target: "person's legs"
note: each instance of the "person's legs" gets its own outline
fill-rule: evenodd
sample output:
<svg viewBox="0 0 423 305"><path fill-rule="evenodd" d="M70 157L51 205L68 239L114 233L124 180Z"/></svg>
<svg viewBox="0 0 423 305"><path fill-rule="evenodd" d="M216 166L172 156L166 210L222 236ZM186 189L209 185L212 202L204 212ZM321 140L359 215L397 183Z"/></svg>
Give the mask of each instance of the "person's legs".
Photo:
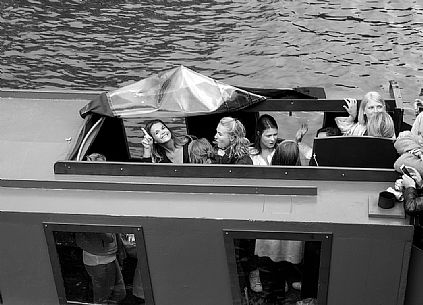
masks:
<svg viewBox="0 0 423 305"><path fill-rule="evenodd" d="M112 301L117 303L124 299L126 295L126 291L124 282L120 267L117 261L116 259L115 261L110 264L114 264L115 265L110 267L114 270L114 274L112 290L112 294L111 299Z"/></svg>
<svg viewBox="0 0 423 305"><path fill-rule="evenodd" d="M114 262L107 264L100 264L95 266L91 266L85 265L87 271L91 278L92 283L93 295L93 302L102 304L103 303L107 303L111 296L114 285L115 273Z"/></svg>

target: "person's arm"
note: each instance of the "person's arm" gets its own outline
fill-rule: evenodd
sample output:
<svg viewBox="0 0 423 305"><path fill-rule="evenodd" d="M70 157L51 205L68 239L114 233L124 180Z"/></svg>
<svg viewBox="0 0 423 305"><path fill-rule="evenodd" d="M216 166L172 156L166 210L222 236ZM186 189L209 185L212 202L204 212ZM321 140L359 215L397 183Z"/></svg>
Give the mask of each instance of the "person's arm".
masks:
<svg viewBox="0 0 423 305"><path fill-rule="evenodd" d="M141 159L141 163L142 162L152 163L152 151L153 139L147 132L143 127L142 130L144 134L144 136L141 142L141 143L143 147L143 155Z"/></svg>
<svg viewBox="0 0 423 305"><path fill-rule="evenodd" d="M336 117L335 120L337 127L341 130L342 134L353 135L354 135L353 129L357 127L357 123L355 122L357 115L357 102L355 99L351 99L347 98L346 100L345 98L346 105L343 106L349 115L348 117Z"/></svg>
<svg viewBox="0 0 423 305"><path fill-rule="evenodd" d="M348 119L349 121L354 122L357 116L357 99L347 98L345 99L346 105L343 105L343 108L346 110L349 115Z"/></svg>
<svg viewBox="0 0 423 305"><path fill-rule="evenodd" d="M418 196L418 194L416 188L412 187L406 187L404 191L404 208L406 213L410 215L415 215L420 213L423 212L423 197Z"/></svg>

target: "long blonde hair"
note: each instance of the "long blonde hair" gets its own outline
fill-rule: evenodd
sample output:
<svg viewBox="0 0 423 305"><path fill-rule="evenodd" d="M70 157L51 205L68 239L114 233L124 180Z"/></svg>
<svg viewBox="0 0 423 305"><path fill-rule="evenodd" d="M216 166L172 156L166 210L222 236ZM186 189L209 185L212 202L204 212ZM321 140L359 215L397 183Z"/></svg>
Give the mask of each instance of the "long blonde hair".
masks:
<svg viewBox="0 0 423 305"><path fill-rule="evenodd" d="M237 119L230 117L224 117L219 121L219 125L223 126L226 130L231 139L230 144L227 150L229 158L234 157L238 159L244 156L249 154L249 150L250 142L246 137L246 133L244 125Z"/></svg>
<svg viewBox="0 0 423 305"><path fill-rule="evenodd" d="M367 123L367 133L369 136L380 137L390 138L394 137L395 134L394 123L391 117L388 113L384 112L378 112L380 113L376 113L371 117L370 117Z"/></svg>
<svg viewBox="0 0 423 305"><path fill-rule="evenodd" d="M358 113L358 122L363 125L367 124L368 119L364 112L367 105L370 101L374 101L379 103L383 105L384 111L386 111L386 105L384 100L380 94L380 93L373 91L366 93L361 101Z"/></svg>

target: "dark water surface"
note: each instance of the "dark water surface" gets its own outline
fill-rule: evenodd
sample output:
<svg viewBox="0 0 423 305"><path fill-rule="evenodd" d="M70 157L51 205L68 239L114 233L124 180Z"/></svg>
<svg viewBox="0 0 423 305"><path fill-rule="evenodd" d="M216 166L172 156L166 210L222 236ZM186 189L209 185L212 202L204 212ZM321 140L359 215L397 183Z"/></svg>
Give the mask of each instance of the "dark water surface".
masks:
<svg viewBox="0 0 423 305"><path fill-rule="evenodd" d="M360 96L368 90L380 90L391 79L397 79L402 89L402 94L407 102L415 99L423 86L423 0L365 1L361 0L291 1L217 0L187 1L129 0L0 0L0 88L35 89L57 89L110 90L139 80L157 72L182 64L199 72L233 85L264 87L322 86L337 96Z"/></svg>

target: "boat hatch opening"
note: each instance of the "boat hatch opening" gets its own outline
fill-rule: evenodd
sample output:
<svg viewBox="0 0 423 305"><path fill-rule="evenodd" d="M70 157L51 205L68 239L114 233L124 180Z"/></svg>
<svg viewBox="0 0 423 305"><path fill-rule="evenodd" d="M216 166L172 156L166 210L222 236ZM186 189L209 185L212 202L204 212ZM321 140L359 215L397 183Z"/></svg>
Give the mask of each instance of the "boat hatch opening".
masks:
<svg viewBox="0 0 423 305"><path fill-rule="evenodd" d="M326 304L328 290L332 243L332 233L322 232L299 232L251 231L223 230L224 240L231 283L233 304L250 304L249 300L253 300L261 289L267 293L284 298L317 300L317 304ZM254 280L249 279L257 274L261 284L257 285Z"/></svg>
<svg viewBox="0 0 423 305"><path fill-rule="evenodd" d="M94 291L91 279L92 273L98 272L93 265L93 257L92 252L97 253L103 248L112 253L101 257L109 257L109 262L102 262L102 266L106 265L109 273L115 273L118 278L113 287L113 297L115 302L131 300L131 304L139 304L144 303L153 305L154 302L143 232L143 227L64 224L58 223L43 223L44 229L57 292L60 304L91 304L94 296L94 303L100 303L106 300L100 300L99 293ZM115 265L120 271L114 270Z"/></svg>
<svg viewBox="0 0 423 305"><path fill-rule="evenodd" d="M369 137L329 137L325 139L314 138L317 128L333 125L334 114L345 115L343 100L334 100L299 97L283 99L270 99L236 112L195 116L187 118L168 117L164 119L165 123L178 132L191 134L198 137L205 137L212 142L218 120L223 116L232 115L240 118L246 126L248 136L252 142L257 117L261 114L268 113L279 118L279 130L292 137L298 127L297 117L305 114L316 126L308 131L309 145L314 147L310 166L292 167L284 167L276 166L268 167L240 165L151 164L141 162L142 148L140 141L143 135L141 128L150 118L125 119L105 117L93 113L87 116L76 143L66 160L60 160L55 163L55 174L114 175L185 177L216 177L305 180L390 181L394 181L398 176L393 170L393 161L397 157L392 140ZM396 108L395 100L389 98L386 102L388 112L395 119L396 133L403 129L402 110ZM83 161L90 153L100 153L106 156L106 162L97 162ZM287 124L290 118L297 124Z"/></svg>

